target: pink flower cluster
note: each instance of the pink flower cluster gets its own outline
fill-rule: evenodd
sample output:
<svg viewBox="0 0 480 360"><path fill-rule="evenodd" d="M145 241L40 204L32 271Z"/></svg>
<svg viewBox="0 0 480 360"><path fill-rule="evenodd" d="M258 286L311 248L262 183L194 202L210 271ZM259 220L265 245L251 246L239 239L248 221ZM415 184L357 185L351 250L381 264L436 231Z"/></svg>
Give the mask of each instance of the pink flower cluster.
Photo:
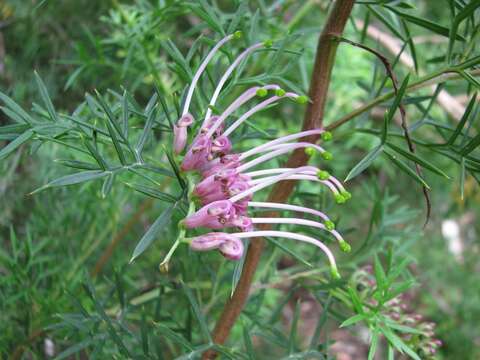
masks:
<svg viewBox="0 0 480 360"><path fill-rule="evenodd" d="M329 248L319 240L309 236L285 231L259 231L255 229L256 224L293 224L314 227L331 233L345 252L351 248L336 230L333 222L323 213L317 210L291 204L252 201L255 193L278 182L288 180L304 180L317 182L329 188L339 204L349 199L350 195L338 180L325 171L313 166L306 166L295 168L273 168L251 171L250 169L297 149L304 149L309 156L317 152L326 160L330 160L333 156L318 145L297 140L313 135L320 136L324 140L330 140L331 134L321 129L314 129L284 136L240 153L233 152L233 145L229 137L235 129L259 111L283 99L290 99L303 104L309 99L292 92L287 92L276 84L255 86L246 90L219 115L213 115L212 111L224 85L231 74L244 58L259 48L271 46L271 42L263 42L251 46L242 52L228 68L217 84L204 119L188 148L181 164L181 171L186 172L197 172L201 177L194 186L191 196L197 199L202 207L182 221L183 225L186 229L200 228L225 229L221 232L212 232L192 238L189 244L193 250L204 251L216 249L225 257L236 260L242 257L244 250L242 239L268 236L287 238L310 243L318 247L328 256L333 275L338 276L335 260ZM194 118L189 109L194 90L200 77L207 65L219 48L227 42L240 36L239 31L222 39L208 54L195 73L186 96L182 115L174 128L174 149L177 154L181 154L188 142L188 128L194 124ZM296 218L257 218L249 216L249 208L264 208L308 214L317 217L319 221ZM263 100L245 112L227 127L227 120L246 103L256 97ZM239 232L226 232L227 228L236 228Z"/></svg>

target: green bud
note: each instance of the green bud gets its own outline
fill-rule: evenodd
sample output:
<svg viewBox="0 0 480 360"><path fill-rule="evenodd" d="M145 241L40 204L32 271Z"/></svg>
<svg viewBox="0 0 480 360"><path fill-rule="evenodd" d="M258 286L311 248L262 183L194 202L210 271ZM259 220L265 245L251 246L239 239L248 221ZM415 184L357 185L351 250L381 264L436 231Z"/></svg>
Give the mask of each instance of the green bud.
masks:
<svg viewBox="0 0 480 360"><path fill-rule="evenodd" d="M333 157L332 153L331 153L327 151L326 151L321 154L321 155L323 159L328 161L329 160L333 159Z"/></svg>
<svg viewBox="0 0 480 360"><path fill-rule="evenodd" d="M350 244L349 244L345 241L341 241L339 244L342 251L347 253L351 251L351 247Z"/></svg>
<svg viewBox="0 0 480 360"><path fill-rule="evenodd" d="M342 196L346 199L344 200L348 200L352 197L351 193L345 190L346 191L342 191L341 195L342 193Z"/></svg>
<svg viewBox="0 0 480 360"><path fill-rule="evenodd" d="M335 200L337 204L341 204L345 203L346 200L345 199L341 194L336 194L335 196Z"/></svg>
<svg viewBox="0 0 480 360"><path fill-rule="evenodd" d="M327 230L331 231L335 229L335 224L334 222L330 220L326 220L325 222L325 226Z"/></svg>
<svg viewBox="0 0 480 360"><path fill-rule="evenodd" d="M311 147L306 147L304 151L306 155L311 156L313 156L316 152L315 148Z"/></svg>
<svg viewBox="0 0 480 360"><path fill-rule="evenodd" d="M275 91L275 95L279 97L281 97L285 95L286 94L285 90L284 90L280 88L276 90Z"/></svg>
<svg viewBox="0 0 480 360"><path fill-rule="evenodd" d="M300 104L304 104L308 102L308 100L309 100L307 96L302 96L304 95L300 96L296 98L296 102Z"/></svg>
<svg viewBox="0 0 480 360"><path fill-rule="evenodd" d="M270 39L266 40L263 43L264 47L268 48L272 47L273 43L274 42Z"/></svg>
<svg viewBox="0 0 480 360"><path fill-rule="evenodd" d="M324 131L326 132L322 133L321 137L323 141L330 141L333 137L332 133L328 131Z"/></svg>
<svg viewBox="0 0 480 360"><path fill-rule="evenodd" d="M239 31L235 31L233 34L233 38L235 39L239 39L243 37L243 32L238 30Z"/></svg>
<svg viewBox="0 0 480 360"><path fill-rule="evenodd" d="M266 96L268 92L267 90L263 88L259 88L256 92L256 95L260 97L264 97Z"/></svg>
<svg viewBox="0 0 480 360"><path fill-rule="evenodd" d="M331 267L330 272L333 279L341 279L340 273L338 271L335 267Z"/></svg>
<svg viewBox="0 0 480 360"><path fill-rule="evenodd" d="M324 170L319 170L317 174L317 177L321 180L327 180L330 176L329 172Z"/></svg>

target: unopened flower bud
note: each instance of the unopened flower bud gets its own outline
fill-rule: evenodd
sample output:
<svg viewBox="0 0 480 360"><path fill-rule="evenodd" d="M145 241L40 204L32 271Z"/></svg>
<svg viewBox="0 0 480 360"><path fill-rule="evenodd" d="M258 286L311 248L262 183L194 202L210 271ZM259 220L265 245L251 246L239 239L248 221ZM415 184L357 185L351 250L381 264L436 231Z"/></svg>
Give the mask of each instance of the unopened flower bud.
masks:
<svg viewBox="0 0 480 360"><path fill-rule="evenodd" d="M266 40L263 43L264 47L267 48L271 48L273 44L273 41L270 39Z"/></svg>
<svg viewBox="0 0 480 360"><path fill-rule="evenodd" d="M285 95L286 93L284 89L278 88L280 89L276 89L275 91L275 95L279 97L281 97Z"/></svg>
<svg viewBox="0 0 480 360"><path fill-rule="evenodd" d="M296 102L300 104L304 104L308 102L308 100L309 100L307 96L302 96L304 95L300 96L296 98Z"/></svg>
<svg viewBox="0 0 480 360"><path fill-rule="evenodd" d="M317 176L319 179L323 181L328 180L330 176L329 172L324 170L320 170L319 172L318 170Z"/></svg>
<svg viewBox="0 0 480 360"><path fill-rule="evenodd" d="M333 279L341 279L341 277L340 273L339 273L337 268L333 267L331 267L330 272Z"/></svg>
<svg viewBox="0 0 480 360"><path fill-rule="evenodd" d="M326 132L322 133L321 137L323 141L330 141L333 137L332 133L328 131L324 131Z"/></svg>
<svg viewBox="0 0 480 360"><path fill-rule="evenodd" d="M341 194L343 196L346 201L350 199L351 199L352 196L351 193L345 190L346 191L342 191Z"/></svg>
<svg viewBox="0 0 480 360"><path fill-rule="evenodd" d="M238 40L239 39L243 37L243 32L239 30L235 31L233 34L233 38Z"/></svg>
<svg viewBox="0 0 480 360"><path fill-rule="evenodd" d="M341 204L345 203L345 198L340 194L336 194L335 196L335 200L337 204Z"/></svg>
<svg viewBox="0 0 480 360"><path fill-rule="evenodd" d="M268 93L267 89L261 88L260 88L256 91L256 95L260 97L265 97Z"/></svg>
<svg viewBox="0 0 480 360"><path fill-rule="evenodd" d="M304 151L306 155L311 156L313 156L316 152L316 150L312 147L306 147Z"/></svg>
<svg viewBox="0 0 480 360"><path fill-rule="evenodd" d="M323 159L329 161L327 160L331 160L333 157L333 156L330 152L326 151L321 154L321 155Z"/></svg>
<svg viewBox="0 0 480 360"><path fill-rule="evenodd" d="M342 251L347 253L351 251L351 247L350 244L349 244L345 241L341 241L340 240L339 245Z"/></svg>
<svg viewBox="0 0 480 360"><path fill-rule="evenodd" d="M326 221L325 222L325 226L327 230L331 231L335 229L335 223L333 221L329 220L328 220Z"/></svg>

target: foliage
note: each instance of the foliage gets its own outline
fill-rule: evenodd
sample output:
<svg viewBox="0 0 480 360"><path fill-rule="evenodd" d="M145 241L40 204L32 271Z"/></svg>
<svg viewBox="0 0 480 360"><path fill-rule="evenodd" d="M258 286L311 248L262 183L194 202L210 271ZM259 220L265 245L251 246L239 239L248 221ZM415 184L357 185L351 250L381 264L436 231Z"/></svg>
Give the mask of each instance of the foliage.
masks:
<svg viewBox="0 0 480 360"><path fill-rule="evenodd" d="M76 355L92 358L130 358L147 359L198 358L206 349L214 349L224 358L326 358L334 352L332 336L341 325L357 336L364 329L369 329L369 359L403 354L416 359L429 356L422 345L432 338L425 329L408 325L391 317L392 299L403 302L437 324L435 336L445 344L438 349L440 358L478 358L478 337L475 332L480 313L477 281L478 221L463 230L466 250L461 258L450 253L439 230L445 217L459 220L478 215L478 184L480 177L478 70L479 1L449 1L443 10L431 1L358 1L344 37L385 52L367 33L369 23L392 35L401 53L385 54L401 84L396 92L380 61L369 53L340 42L328 100L326 124L334 129L332 168L346 179L355 199L339 210L324 192L318 193L302 182L292 197L297 203L331 210L338 226L354 246L352 253L338 256L343 280L330 280L324 258L307 247L269 241L249 300L226 346L213 344L210 331L237 282L242 267L212 253L198 254L180 244L167 267L159 266L180 230L177 225L188 211L187 180L179 170L179 159L171 152L172 124L177 120L187 84L211 45L221 37L240 29L245 37L225 47L210 68L194 99L194 113L203 116L215 82L242 47L272 38L274 46L255 53L252 59L242 64L224 90L218 109L224 109L245 87L273 82L302 94L307 94L318 34L324 23L329 2L257 1L111 1L92 6L92 2L9 1L0 6L2 34L6 43L5 72L2 76L0 132L0 197L0 320L6 329L0 336L0 354L14 358L44 358L48 341L54 343L56 360ZM304 109L296 104L282 104L261 113L234 135L246 148L298 129ZM449 116L438 99L443 90L469 98L459 119ZM302 335L302 303L313 297L321 307L314 330ZM425 204L421 194L423 184L428 188L434 206L429 225L422 231ZM407 110L408 131L416 152L410 151L396 114L401 105ZM368 264L373 264L371 289L361 288L359 278ZM413 69L403 65L401 55L412 57ZM434 39L442 44L416 42L420 36ZM380 107L386 114L377 120L373 109Z"/></svg>

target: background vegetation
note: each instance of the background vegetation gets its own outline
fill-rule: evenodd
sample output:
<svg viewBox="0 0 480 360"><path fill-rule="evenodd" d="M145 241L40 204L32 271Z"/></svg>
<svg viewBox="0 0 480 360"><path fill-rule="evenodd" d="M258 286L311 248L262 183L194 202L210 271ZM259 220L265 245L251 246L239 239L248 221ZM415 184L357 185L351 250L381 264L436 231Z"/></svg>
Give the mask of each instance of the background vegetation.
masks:
<svg viewBox="0 0 480 360"><path fill-rule="evenodd" d="M217 78L239 49L260 40L274 39L273 49L256 53L230 83L220 106L224 106L247 85L274 81L303 94L307 94L317 39L328 12L330 1L178 1L162 0L61 1L7 0L0 3L0 75L3 112L0 117L0 353L5 358L19 359L68 358L138 358L146 359L195 358L212 346L225 358L364 358L375 353L378 359L398 357L428 358L424 344L436 338L443 343L435 356L440 359L478 359L480 355L479 240L480 195L478 189L480 166L477 79L479 19L479 1L357 1L343 37L378 50L388 58L401 84L409 73L410 84L439 69L456 70L456 78L403 94L411 134L417 145L416 156L409 155L394 107L388 132L383 130L384 112L396 103L390 98L334 130L334 140L327 145L335 157L328 170L345 180L354 199L340 207L302 183L293 196L296 202L327 209L354 248L350 254L338 254L343 281L331 281L323 257L309 247L269 241L249 301L225 347L211 345L210 332L239 275L240 267L214 254L198 254L180 246L165 273L157 268L174 239L183 209L182 188L166 155L171 144L170 119L174 119L184 90L203 55L222 34L243 30L242 41L228 46L208 72L210 79ZM371 53L342 42L337 53L325 119L327 126L381 94L393 92L381 62ZM246 148L267 138L299 130L304 108L295 104L283 104L262 113L236 137L250 140L239 143ZM128 134L135 151L120 162L108 125L111 114ZM154 243L132 263L128 263L138 242L160 215L169 215L152 237ZM201 115L213 85L207 78L194 106ZM432 214L425 228L426 207L420 181L425 181L431 189ZM88 178L68 178L64 176L90 170ZM414 162L423 166L423 180L414 174ZM398 322L389 321L386 313L400 315ZM383 151L375 151L384 138ZM431 334L429 322L437 324Z"/></svg>

